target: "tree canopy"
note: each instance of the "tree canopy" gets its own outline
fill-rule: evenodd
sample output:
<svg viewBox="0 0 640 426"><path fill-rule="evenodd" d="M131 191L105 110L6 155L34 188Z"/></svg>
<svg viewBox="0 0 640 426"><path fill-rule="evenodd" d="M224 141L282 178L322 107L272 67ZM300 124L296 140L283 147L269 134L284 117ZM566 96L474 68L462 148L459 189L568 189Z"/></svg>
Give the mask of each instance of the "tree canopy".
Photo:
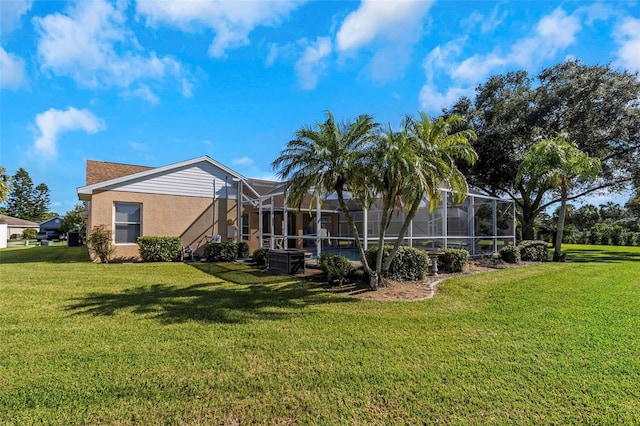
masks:
<svg viewBox="0 0 640 426"><path fill-rule="evenodd" d="M7 199L7 215L18 218L33 221L41 221L46 219L49 208L50 200L49 189L46 184L40 183L34 188L33 182L27 171L23 168L19 168L14 176L9 179L9 191Z"/></svg>
<svg viewBox="0 0 640 426"><path fill-rule="evenodd" d="M550 205L560 201L559 194L552 194L552 186L541 187L534 193L529 192L523 182L517 182L518 171L527 151L537 142L562 133L577 144L578 149L601 162L601 170L596 180L575 185L566 200L572 200L605 188L611 191L623 189L632 181L640 181L640 99L640 82L635 74L615 70L609 65L585 65L578 61L568 61L546 69L532 77L525 70L494 76L477 88L474 100L462 97L447 114L457 113L468 119L469 125L478 135L473 145L480 157L474 166L465 171L471 184L497 196L509 195L518 204L524 239L533 239L533 224L536 216Z"/></svg>

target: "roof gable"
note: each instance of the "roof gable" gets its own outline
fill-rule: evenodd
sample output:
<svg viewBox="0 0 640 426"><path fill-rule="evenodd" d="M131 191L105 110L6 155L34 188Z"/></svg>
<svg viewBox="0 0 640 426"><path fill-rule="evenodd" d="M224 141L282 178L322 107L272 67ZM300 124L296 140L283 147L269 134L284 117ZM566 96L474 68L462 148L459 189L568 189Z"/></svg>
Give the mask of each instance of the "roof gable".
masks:
<svg viewBox="0 0 640 426"><path fill-rule="evenodd" d="M213 196L213 186L215 186L216 196L223 198L236 198L236 186L233 181L241 180L246 183L246 178L234 171L206 156L193 159L157 168L151 168L135 173L88 185L78 188L79 199L88 200L95 191L119 191L207 197Z"/></svg>

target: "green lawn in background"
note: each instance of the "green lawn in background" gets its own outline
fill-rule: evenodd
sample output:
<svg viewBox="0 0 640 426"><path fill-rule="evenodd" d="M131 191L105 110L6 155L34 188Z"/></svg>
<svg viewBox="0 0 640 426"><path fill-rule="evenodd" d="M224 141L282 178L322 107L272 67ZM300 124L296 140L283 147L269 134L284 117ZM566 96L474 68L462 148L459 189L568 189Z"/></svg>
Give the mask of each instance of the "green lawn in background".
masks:
<svg viewBox="0 0 640 426"><path fill-rule="evenodd" d="M0 250L0 424L367 424L378 423L511 424L628 424L640 422L640 251L637 247L566 246L568 263L551 263L458 277L442 282L434 299L417 302L377 302L357 300L325 292L314 283L260 272L239 264L89 264L85 248L29 247Z"/></svg>

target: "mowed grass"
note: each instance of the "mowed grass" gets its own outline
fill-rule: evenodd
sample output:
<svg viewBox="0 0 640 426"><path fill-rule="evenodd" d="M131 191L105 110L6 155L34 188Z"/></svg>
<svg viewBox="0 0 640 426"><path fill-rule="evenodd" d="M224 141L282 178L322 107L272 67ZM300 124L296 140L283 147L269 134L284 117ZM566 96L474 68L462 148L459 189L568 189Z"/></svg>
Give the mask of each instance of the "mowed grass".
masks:
<svg viewBox="0 0 640 426"><path fill-rule="evenodd" d="M40 247L0 250L0 424L444 424L640 424L640 250L627 247L568 246L568 263L551 263L454 278L440 284L437 297L426 301L389 303L356 300L325 292L312 282L262 273L239 264L89 264L84 248Z"/></svg>

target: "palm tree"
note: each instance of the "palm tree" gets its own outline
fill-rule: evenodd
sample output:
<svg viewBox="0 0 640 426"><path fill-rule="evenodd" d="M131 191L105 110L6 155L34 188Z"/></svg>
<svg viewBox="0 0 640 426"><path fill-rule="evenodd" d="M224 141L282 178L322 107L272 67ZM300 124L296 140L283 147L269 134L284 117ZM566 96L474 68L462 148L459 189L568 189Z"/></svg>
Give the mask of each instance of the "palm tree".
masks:
<svg viewBox="0 0 640 426"><path fill-rule="evenodd" d="M310 210L314 200L322 200L323 196L335 192L340 206L354 237L366 273L372 273L366 260L358 231L345 200L345 192L351 191L356 197L362 195L363 200L371 198L361 194L365 147L370 144L379 125L374 122L372 115L360 115L352 122L336 123L333 114L326 110L326 120L312 127L306 126L296 131L294 139L290 141L272 165L281 179L288 180L285 196L289 205L299 209L307 196L311 194Z"/></svg>
<svg viewBox="0 0 640 426"><path fill-rule="evenodd" d="M577 148L576 144L567 141L564 136L559 135L554 138L543 140L533 145L526 154L518 172L517 181L521 181L526 177L528 181L536 185L555 189L559 192L561 205L558 214L557 232L554 247L554 260L562 260L561 249L566 213L566 204L569 198L572 187L578 184L593 181L598 175L600 171L600 161L596 158L592 158Z"/></svg>
<svg viewBox="0 0 640 426"><path fill-rule="evenodd" d="M376 271L380 277L389 270L392 261L406 234L408 228L426 195L431 212L440 204L440 189L445 186L452 190L453 201L457 203L463 202L468 192L466 179L455 163L460 160L473 164L478 156L469 141L475 138L475 133L470 130L455 130L465 120L456 114L446 118L442 117L432 120L427 114L420 112L417 118L408 115L403 122L403 131L394 133L389 130L380 138L378 159L379 178L377 189L382 199L382 215L384 220L379 237L379 248L384 244L384 231L388 226L388 221L394 209L406 211L404 221L390 254L380 266L381 250L379 251Z"/></svg>

